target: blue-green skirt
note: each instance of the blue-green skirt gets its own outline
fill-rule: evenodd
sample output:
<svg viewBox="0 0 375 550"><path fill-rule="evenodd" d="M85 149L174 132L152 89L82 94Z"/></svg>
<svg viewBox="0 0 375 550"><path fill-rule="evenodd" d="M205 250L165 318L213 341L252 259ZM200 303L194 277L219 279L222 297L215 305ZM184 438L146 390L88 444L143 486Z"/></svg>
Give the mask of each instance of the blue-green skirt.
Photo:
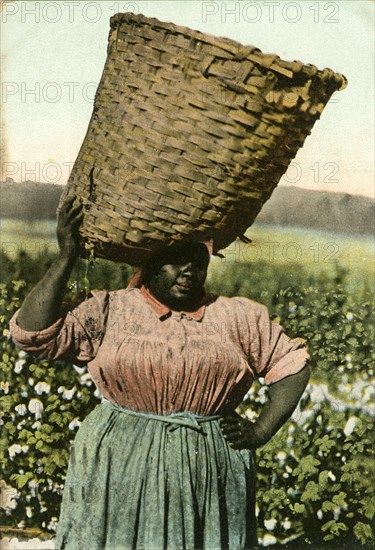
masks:
<svg viewBox="0 0 375 550"><path fill-rule="evenodd" d="M200 418L190 414L159 418L155 415L130 414L106 401L100 405L84 420L77 433L72 450L68 469L56 539L56 549L63 550L195 550L252 549L256 543L255 504L255 470L251 451L237 451L229 447L222 434L217 418Z"/></svg>

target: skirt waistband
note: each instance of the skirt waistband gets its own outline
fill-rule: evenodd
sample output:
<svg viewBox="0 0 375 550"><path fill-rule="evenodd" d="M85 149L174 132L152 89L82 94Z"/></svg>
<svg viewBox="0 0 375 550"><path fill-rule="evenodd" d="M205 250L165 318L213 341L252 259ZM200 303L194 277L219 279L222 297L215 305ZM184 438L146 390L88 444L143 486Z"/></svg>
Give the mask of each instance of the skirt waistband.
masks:
<svg viewBox="0 0 375 550"><path fill-rule="evenodd" d="M202 423L216 420L222 417L222 414L210 415L197 415L191 412L185 412L173 413L166 415L142 412L126 408L119 406L104 398L103 398L100 406L107 406L119 412L138 417L160 421L166 423L171 431L172 431L180 427L186 427L194 430L200 433L204 433L201 426Z"/></svg>

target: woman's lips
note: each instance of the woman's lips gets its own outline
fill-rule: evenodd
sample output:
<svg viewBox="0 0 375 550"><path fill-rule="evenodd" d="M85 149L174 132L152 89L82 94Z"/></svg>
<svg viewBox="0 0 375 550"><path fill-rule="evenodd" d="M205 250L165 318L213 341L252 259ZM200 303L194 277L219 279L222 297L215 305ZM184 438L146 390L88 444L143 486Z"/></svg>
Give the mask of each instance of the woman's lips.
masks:
<svg viewBox="0 0 375 550"><path fill-rule="evenodd" d="M185 282L177 282L176 285L179 288L185 290L192 290L194 288L193 284Z"/></svg>

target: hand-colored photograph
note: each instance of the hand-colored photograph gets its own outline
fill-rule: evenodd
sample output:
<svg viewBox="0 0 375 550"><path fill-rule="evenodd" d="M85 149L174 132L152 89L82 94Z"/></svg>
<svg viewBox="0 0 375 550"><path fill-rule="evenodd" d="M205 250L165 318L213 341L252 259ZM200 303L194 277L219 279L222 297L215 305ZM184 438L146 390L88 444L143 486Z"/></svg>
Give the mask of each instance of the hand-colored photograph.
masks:
<svg viewBox="0 0 375 550"><path fill-rule="evenodd" d="M1 2L0 353L0 541L3 550L373 550L375 517L373 428L375 413L374 338L374 3L370 1L155 1L120 2L5 0Z"/></svg>

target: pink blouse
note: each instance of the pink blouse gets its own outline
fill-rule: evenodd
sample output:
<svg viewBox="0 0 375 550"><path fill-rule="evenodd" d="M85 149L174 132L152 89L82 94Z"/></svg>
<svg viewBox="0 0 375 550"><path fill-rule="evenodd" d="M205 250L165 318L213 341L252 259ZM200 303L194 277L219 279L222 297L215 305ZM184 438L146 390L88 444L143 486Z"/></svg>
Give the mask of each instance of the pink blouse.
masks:
<svg viewBox="0 0 375 550"><path fill-rule="evenodd" d="M22 330L17 324L17 312L12 319L10 327L13 340L19 348L43 358L85 362L95 383L106 398L120 406L140 411L162 414L186 411L202 415L209 415L231 411L239 405L256 377L265 377L265 383L270 384L301 370L309 358L304 342L299 339L292 340L285 335L281 326L271 321L266 307L243 297L226 298L207 295L199 310L190 313L171 311L156 299L143 287L108 292L98 291L48 328L35 332Z"/></svg>

